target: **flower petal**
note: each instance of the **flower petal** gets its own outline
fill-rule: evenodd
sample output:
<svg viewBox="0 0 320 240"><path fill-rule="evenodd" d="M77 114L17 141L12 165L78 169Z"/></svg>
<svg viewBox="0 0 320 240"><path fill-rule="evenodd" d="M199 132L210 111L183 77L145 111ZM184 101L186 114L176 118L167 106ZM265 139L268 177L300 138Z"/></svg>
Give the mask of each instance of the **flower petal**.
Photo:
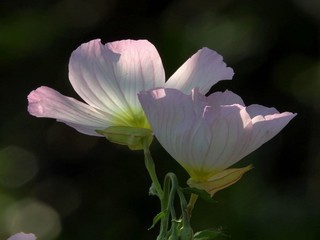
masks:
<svg viewBox="0 0 320 240"><path fill-rule="evenodd" d="M251 132L252 126L250 121L250 117L246 112L244 107L235 104L233 105L225 105L218 108L212 107L212 112L208 112L207 122L210 127L209 131L206 134L211 138L207 153L205 157L202 161L202 171L217 170L222 170L232 165L240 160L245 155L245 151L250 143L251 139ZM196 140L200 141L201 139Z"/></svg>
<svg viewBox="0 0 320 240"><path fill-rule="evenodd" d="M69 64L69 76L71 84L80 97L90 105L103 111L116 116L126 118L133 121L132 116L143 114L137 98L137 93L142 90L146 90L157 87L163 86L165 81L165 76L163 67L160 56L154 46L149 42L145 40L126 40L113 42L103 45L98 38L82 45L72 53Z"/></svg>
<svg viewBox="0 0 320 240"><path fill-rule="evenodd" d="M20 232L22 233L18 233L13 235L6 240L36 240L36 236L34 234L30 233L26 234L28 233L26 233Z"/></svg>
<svg viewBox="0 0 320 240"><path fill-rule="evenodd" d="M252 123L253 127L252 132L252 138L251 143L247 150L247 154L255 150L275 136L287 125L291 119L297 115L290 112L286 112L280 113L274 108L269 108L259 105L255 104L247 107L246 109L248 113L252 116Z"/></svg>
<svg viewBox="0 0 320 240"><path fill-rule="evenodd" d="M186 94L190 94L193 88L199 88L200 93L205 94L209 91L212 86L221 80L229 80L233 78L234 72L232 68L226 66L221 55L214 51L207 48L202 48L184 63L168 80L165 85L166 88L174 88L178 89Z"/></svg>
<svg viewBox="0 0 320 240"><path fill-rule="evenodd" d="M209 106L206 97L195 90L193 91L192 95L186 95L175 89L156 89L156 90L140 93L139 98L142 105L149 120L155 135L161 144L168 152L173 157L186 169L192 178L199 179L205 179L210 177L215 173L228 167L240 159L238 156L246 149L251 135L250 129L251 125L250 117L246 112L244 107L239 105L227 105L216 107ZM222 94L218 94L224 99L227 99ZM226 92L227 95L232 93Z"/></svg>
<svg viewBox="0 0 320 240"><path fill-rule="evenodd" d="M48 87L43 86L31 92L28 96L28 110L30 114L37 117L41 117L54 118L74 128L78 131L85 134L96 136L102 136L94 131L96 130L103 129L111 125L111 121L113 120L111 116L96 109L73 98L67 97L52 89Z"/></svg>
<svg viewBox="0 0 320 240"><path fill-rule="evenodd" d="M252 119L257 116L264 116L268 115L279 114L279 111L276 109L272 107L270 108L260 105L256 104L252 104L252 105L246 107L246 110Z"/></svg>
<svg viewBox="0 0 320 240"><path fill-rule="evenodd" d="M234 93L230 91L227 90L223 92L215 92L209 95L207 99L208 103L213 107L218 107L222 105L230 105L237 104L242 106L246 106L241 98L241 97Z"/></svg>
<svg viewBox="0 0 320 240"><path fill-rule="evenodd" d="M181 160L181 153L182 155L181 144L185 141L189 140L184 138L187 130L191 127L194 122L195 113L193 108L188 105L191 101L190 97L175 89L162 88L157 90L139 92L138 97L152 128L155 135L161 144L169 153L174 158L178 161Z"/></svg>
<svg viewBox="0 0 320 240"><path fill-rule="evenodd" d="M139 99L156 137L169 154L183 166L189 174L193 180L201 182L206 181L218 173L237 162L277 134L295 115L291 113L278 113L276 110L257 105L246 108L240 97L233 93L228 91L221 93L216 93L206 97L194 89L191 95L187 95L175 89L164 88L139 93ZM256 115L257 113L265 114L267 115Z"/></svg>

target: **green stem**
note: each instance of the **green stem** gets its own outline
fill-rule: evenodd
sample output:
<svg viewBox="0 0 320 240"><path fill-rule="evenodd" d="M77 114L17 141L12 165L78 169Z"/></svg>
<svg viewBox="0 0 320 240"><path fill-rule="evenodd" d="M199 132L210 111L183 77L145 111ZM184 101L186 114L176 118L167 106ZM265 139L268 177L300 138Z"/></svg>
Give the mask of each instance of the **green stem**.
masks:
<svg viewBox="0 0 320 240"><path fill-rule="evenodd" d="M193 193L192 193L190 197L189 204L188 202L187 208L187 212L190 218L191 218L192 212L195 204L198 198L198 195L197 195Z"/></svg>
<svg viewBox="0 0 320 240"><path fill-rule="evenodd" d="M179 223L176 214L174 206L174 201L176 192L178 187L178 183L176 175L173 173L169 173L165 175L164 186L164 199L168 199L168 201L166 201L166 208L168 213L170 212L171 216L171 227L169 233L168 239L173 240L178 239L178 225ZM169 214L168 214L164 217L166 217L166 221L168 222L170 217Z"/></svg>
<svg viewBox="0 0 320 240"><path fill-rule="evenodd" d="M164 181L163 190L162 188L155 171L155 165L153 160L149 149L149 145L147 139L143 139L145 165L150 177L152 181L152 186L153 190L160 200L161 204L161 213L163 213L160 222L160 231L157 240L164 240L171 239L169 240L186 239L193 239L193 232L190 223L191 213L195 203L197 199L197 195L192 194L188 205L183 193L178 184L177 176L173 173L168 173L165 177ZM182 228L178 229L181 224L176 217L176 213L174 207L174 198L176 193L178 194L180 201L181 210L182 214ZM171 215L171 227L169 231L168 228L170 217Z"/></svg>
<svg viewBox="0 0 320 240"><path fill-rule="evenodd" d="M144 160L146 168L152 181L152 189L153 187L159 199L161 204L161 212L164 212L166 216L167 215L169 214L165 212L165 211L167 207L167 200L164 196L164 192L163 191L155 170L155 165L150 152L149 147L148 141L146 138L142 139L144 148ZM160 223L160 232L157 238L157 240L166 240L166 237L168 229L168 221L166 217L162 217Z"/></svg>
<svg viewBox="0 0 320 240"><path fill-rule="evenodd" d="M143 139L144 149L144 155L145 165L151 179L156 191L157 195L160 199L160 201L163 197L163 191L160 183L156 174L154 161L153 161L149 148L148 144L147 139Z"/></svg>
<svg viewBox="0 0 320 240"><path fill-rule="evenodd" d="M171 228L169 233L170 235L168 239L173 240L179 239L186 240L193 239L193 231L190 224L190 220L191 216L188 211L188 205L182 190L179 186L177 176L173 173L168 173L165 178L164 189L164 196L167 196L169 193L168 200L169 198L167 208L169 212L169 208L170 210L172 223ZM180 202L181 211L182 219L178 220L176 217L176 213L174 207L174 200L175 194L178 194ZM165 216L169 219L169 215Z"/></svg>
<svg viewBox="0 0 320 240"><path fill-rule="evenodd" d="M181 188L178 188L177 191L178 195L180 199L180 204L182 215L182 226L180 230L180 239L183 240L192 240L193 238L193 230L190 223L191 215L189 211L187 202Z"/></svg>

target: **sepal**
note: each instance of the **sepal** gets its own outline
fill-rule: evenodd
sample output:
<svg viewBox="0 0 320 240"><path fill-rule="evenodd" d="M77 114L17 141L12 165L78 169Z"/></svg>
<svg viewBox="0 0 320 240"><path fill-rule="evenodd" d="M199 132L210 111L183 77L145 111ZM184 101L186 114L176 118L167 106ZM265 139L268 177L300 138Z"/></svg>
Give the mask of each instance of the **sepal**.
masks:
<svg viewBox="0 0 320 240"><path fill-rule="evenodd" d="M243 168L233 168L224 170L214 175L207 180L205 181L198 181L191 178L187 181L187 183L191 188L195 188L204 190L209 193L212 197L216 192L225 188L237 182L241 178L243 174L252 169L254 167L251 165L248 166Z"/></svg>
<svg viewBox="0 0 320 240"><path fill-rule="evenodd" d="M150 145L153 139L152 131L149 129L143 128L139 128L124 126L112 126L102 130L96 130L96 132L104 136L111 142L122 145L126 145L128 146L130 150L140 150L144 149L142 138L147 138L147 141L149 145Z"/></svg>

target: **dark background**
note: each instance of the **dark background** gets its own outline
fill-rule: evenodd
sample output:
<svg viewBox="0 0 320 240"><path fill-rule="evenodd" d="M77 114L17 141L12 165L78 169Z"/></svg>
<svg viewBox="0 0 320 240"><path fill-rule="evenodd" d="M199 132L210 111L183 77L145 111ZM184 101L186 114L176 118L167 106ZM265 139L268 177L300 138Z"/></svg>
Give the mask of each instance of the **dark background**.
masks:
<svg viewBox="0 0 320 240"><path fill-rule="evenodd" d="M320 231L320 174L319 126L320 118L320 67L319 50L320 4L318 0L271 0L249 1L223 0L180 0L170 1L150 0L122 1L110 0L8 1L0 2L0 71L1 75L0 148L0 239L19 231L34 231L41 240L60 239L75 239L79 240L96 239L155 239L158 229L147 230L159 208L157 199L148 196L150 181L145 169L141 152L131 152L125 147L117 146L104 139L83 135L68 127L51 119L38 119L29 115L27 111L27 94L41 85L47 85L66 95L78 98L68 81L68 62L71 52L82 43L99 37L105 42L124 39L147 39L155 45L162 58L167 78L188 58L202 47L206 46L219 52L236 73L233 80L219 83L213 87L212 91L228 89L240 94L247 104L257 103L298 114L279 135L236 165L241 167L252 163L255 167L233 186L216 194L214 204L199 201L194 211L192 222L195 230L213 227L222 230L228 235L227 239L275 239L319 239ZM174 171L178 176L183 187L188 177L182 168L154 141L151 148L161 180L167 171Z"/></svg>

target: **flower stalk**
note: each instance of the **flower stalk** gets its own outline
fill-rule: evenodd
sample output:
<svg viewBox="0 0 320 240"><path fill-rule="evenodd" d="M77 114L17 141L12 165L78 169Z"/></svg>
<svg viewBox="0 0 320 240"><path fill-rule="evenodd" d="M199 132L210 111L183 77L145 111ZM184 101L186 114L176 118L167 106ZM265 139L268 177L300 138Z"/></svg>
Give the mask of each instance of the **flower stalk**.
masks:
<svg viewBox="0 0 320 240"><path fill-rule="evenodd" d="M155 169L155 165L152 157L150 152L148 140L147 138L142 138L142 142L144 153L144 160L145 166L152 181L152 184L151 188L150 193L155 194L159 199L161 203L161 212L159 212L163 214L166 215L165 211L167 207L167 202L165 199L163 190L157 176ZM160 232L157 238L157 240L166 240L167 231L168 227L168 221L166 217L161 216L160 225ZM156 223L154 222L153 226Z"/></svg>
<svg viewBox="0 0 320 240"><path fill-rule="evenodd" d="M199 195L197 195L193 193L192 193L190 197L189 202L187 206L187 212L191 219L192 212L196 202L197 202L198 196Z"/></svg>
<svg viewBox="0 0 320 240"><path fill-rule="evenodd" d="M191 195L191 200L188 205L187 202L180 186L179 185L177 177L174 173L170 172L166 174L164 181L163 189L158 179L155 169L155 165L151 155L147 138L143 138L142 140L144 148L145 165L150 177L152 181L151 193L155 194L159 199L161 203L161 212L157 216L154 221L154 225L156 221L160 220L160 231L157 240L189 240L193 239L193 231L190 224L191 212L197 199L196 195ZM178 194L181 211L181 217L177 218L175 207L175 195ZM189 207L191 201L192 208ZM170 219L171 221L171 226L169 227Z"/></svg>
<svg viewBox="0 0 320 240"><path fill-rule="evenodd" d="M149 143L148 138L142 138L143 143L144 157L145 166L147 170L152 181L153 186L156 192L156 194L161 200L163 197L163 191L160 183L157 176L155 169L155 165L152 157L150 151L149 147Z"/></svg>

